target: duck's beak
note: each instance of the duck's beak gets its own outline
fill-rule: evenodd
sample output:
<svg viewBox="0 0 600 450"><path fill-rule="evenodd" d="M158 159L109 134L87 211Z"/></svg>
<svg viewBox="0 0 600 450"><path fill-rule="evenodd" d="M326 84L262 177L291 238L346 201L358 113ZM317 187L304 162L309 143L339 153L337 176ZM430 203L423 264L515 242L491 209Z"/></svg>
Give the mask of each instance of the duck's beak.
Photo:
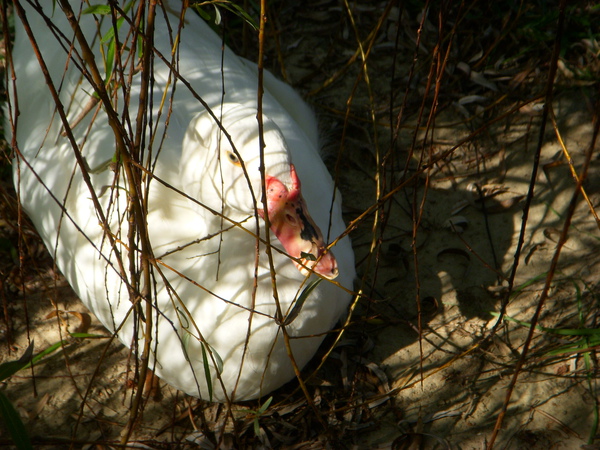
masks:
<svg viewBox="0 0 600 450"><path fill-rule="evenodd" d="M332 279L338 276L337 261L332 253L327 250L320 230L311 217L301 193L301 183L292 164L290 169L291 185L289 189L277 178L266 175L266 191L268 216L271 230L277 237L289 255L296 259L294 263L301 272L306 275L310 272L307 268L327 278ZM260 215L264 218L264 210L259 210Z"/></svg>

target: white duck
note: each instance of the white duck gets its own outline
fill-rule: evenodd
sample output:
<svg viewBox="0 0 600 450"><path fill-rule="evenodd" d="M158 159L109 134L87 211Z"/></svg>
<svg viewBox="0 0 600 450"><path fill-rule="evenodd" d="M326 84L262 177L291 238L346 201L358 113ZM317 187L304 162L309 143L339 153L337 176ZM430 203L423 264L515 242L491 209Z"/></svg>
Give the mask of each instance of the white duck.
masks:
<svg viewBox="0 0 600 450"><path fill-rule="evenodd" d="M192 10L184 10L184 27L180 29L181 6L171 4L168 8L156 7L151 100L152 113L144 124L143 161L155 175L145 178L141 191L147 199L148 236L155 259L150 293L153 325L151 367L160 378L188 394L217 401L239 401L261 397L295 377L284 340L281 321L277 321L270 265L262 241L258 253L256 231L265 236L257 120L257 68L225 48L222 59L221 41ZM133 307L124 277L130 277L126 182L122 167L115 171L102 167L115 156L115 135L107 120L106 105L96 106L82 118L78 117L90 103L92 84L81 76L81 46L75 43L71 61L68 54L74 33L58 5L53 13L50 2L42 2L52 27L31 6L25 6L26 16L70 122L67 128L60 118L29 39L19 21L13 55L17 97L11 92L12 115L17 124L18 153L14 163L15 182L24 206L63 274L88 308L129 347L143 348L143 323ZM264 160L272 246L283 251L273 251L273 265L282 315L291 312L300 293L318 274L325 278L284 324L296 363L300 368L310 359L326 334L347 308L354 274L354 256L348 238L343 238L328 252L319 228L333 240L344 232L339 194L334 197L334 184L318 154L317 129L313 113L292 89L265 72L264 117ZM139 55L135 50L122 56L125 77L131 76L131 96L127 108L123 99L126 77L113 91L112 103L127 134L133 140L143 73L129 73L137 63L126 59ZM81 14L81 5L72 2L86 39L101 66L100 41L112 26L112 18ZM65 132L69 127L91 171L91 192L85 181ZM191 91L203 99L230 134L235 150L212 116ZM96 195L110 231L104 231L92 200ZM131 44L126 21L118 32L124 47ZM172 63L189 85L185 85L160 57ZM115 252L121 253L126 273L121 276ZM139 251L135 250L132 260L139 265ZM320 258L316 265L306 253ZM13 112L18 98L19 117ZM96 20L103 22L98 34ZM134 18L137 5L128 14Z"/></svg>

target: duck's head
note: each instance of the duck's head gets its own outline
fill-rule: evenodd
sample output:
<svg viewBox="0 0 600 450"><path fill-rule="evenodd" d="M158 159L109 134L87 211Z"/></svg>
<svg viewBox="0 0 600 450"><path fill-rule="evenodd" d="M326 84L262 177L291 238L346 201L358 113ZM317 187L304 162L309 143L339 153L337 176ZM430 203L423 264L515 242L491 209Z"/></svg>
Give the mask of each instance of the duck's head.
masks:
<svg viewBox="0 0 600 450"><path fill-rule="evenodd" d="M253 216L256 212L263 218L268 217L271 232L275 234L288 254L292 257L297 268L305 275L311 271L333 280L338 274L337 262L333 254L327 250L321 231L312 218L301 191L301 183L294 166L291 162L287 144L281 132L275 123L264 116L264 185L266 189L266 206L262 204L263 181L261 175L260 143L255 109L234 105L227 105L212 112L220 119L226 134L207 111L192 120L184 137L181 167L186 191L197 197L199 201L236 220L242 217Z"/></svg>

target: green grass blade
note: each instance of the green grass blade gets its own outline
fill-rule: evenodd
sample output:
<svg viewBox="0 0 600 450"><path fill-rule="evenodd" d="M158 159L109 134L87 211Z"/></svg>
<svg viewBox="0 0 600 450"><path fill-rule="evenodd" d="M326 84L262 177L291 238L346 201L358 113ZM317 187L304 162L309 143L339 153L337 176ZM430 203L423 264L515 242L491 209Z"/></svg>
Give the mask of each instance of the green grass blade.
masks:
<svg viewBox="0 0 600 450"><path fill-rule="evenodd" d="M269 399L267 399L259 409L258 411L258 415L262 415L267 410L271 403L273 399L272 395Z"/></svg>
<svg viewBox="0 0 600 450"><path fill-rule="evenodd" d="M32 342L26 350L19 360L7 362L0 365L0 382L8 378L20 370L26 367L31 363L34 344L32 340Z"/></svg>
<svg viewBox="0 0 600 450"><path fill-rule="evenodd" d="M525 289L535 283L547 277L547 272L544 272L534 277L522 284L514 288L513 291L510 296L511 299L516 297L519 294Z"/></svg>
<svg viewBox="0 0 600 450"><path fill-rule="evenodd" d="M288 325L292 323L296 319L300 312L305 302L311 293L318 285L322 280L322 278L318 278L312 282L307 285L298 298L289 314L285 317L284 321L284 325Z"/></svg>
<svg viewBox="0 0 600 450"><path fill-rule="evenodd" d="M600 337L600 329L592 328L571 329L563 328L551 328L535 325L537 330L553 334L561 335L566 336L585 336ZM531 327L531 323L519 320L505 315L504 320L514 322L522 326L530 328ZM494 317L499 317L499 313L495 312L489 312Z"/></svg>
<svg viewBox="0 0 600 450"><path fill-rule="evenodd" d="M82 12L82 14L87 14L106 15L110 15L111 13L111 9L109 5L96 4L89 7Z"/></svg>
<svg viewBox="0 0 600 450"><path fill-rule="evenodd" d="M18 450L28 450L33 449L25 427L20 416L12 404L0 390L0 415L2 418L4 423L10 434L15 445Z"/></svg>
<svg viewBox="0 0 600 450"><path fill-rule="evenodd" d="M74 338L89 339L109 339L109 336L99 334L85 333L70 333L70 336Z"/></svg>
<svg viewBox="0 0 600 450"><path fill-rule="evenodd" d="M213 402L212 401L213 394L211 374L210 372L210 368L208 360L208 356L205 347L204 343L201 343L201 349L202 353L205 376L207 382L207 386L209 395L209 401Z"/></svg>

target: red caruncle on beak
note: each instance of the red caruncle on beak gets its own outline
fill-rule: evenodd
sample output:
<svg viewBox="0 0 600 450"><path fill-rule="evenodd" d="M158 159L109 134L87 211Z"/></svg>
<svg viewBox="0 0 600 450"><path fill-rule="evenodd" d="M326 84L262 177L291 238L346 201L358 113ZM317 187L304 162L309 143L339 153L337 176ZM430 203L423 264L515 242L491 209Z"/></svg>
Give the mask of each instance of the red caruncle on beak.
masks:
<svg viewBox="0 0 600 450"><path fill-rule="evenodd" d="M338 276L337 261L332 253L327 250L321 231L310 216L306 203L301 194L301 184L296 172L295 167L291 164L290 169L291 185L289 189L279 180L272 176L266 175L266 188L267 208L271 231L275 234L288 254L295 259L294 264L305 275L309 273L309 269L327 278L332 279ZM264 210L259 210L260 215L264 217Z"/></svg>

